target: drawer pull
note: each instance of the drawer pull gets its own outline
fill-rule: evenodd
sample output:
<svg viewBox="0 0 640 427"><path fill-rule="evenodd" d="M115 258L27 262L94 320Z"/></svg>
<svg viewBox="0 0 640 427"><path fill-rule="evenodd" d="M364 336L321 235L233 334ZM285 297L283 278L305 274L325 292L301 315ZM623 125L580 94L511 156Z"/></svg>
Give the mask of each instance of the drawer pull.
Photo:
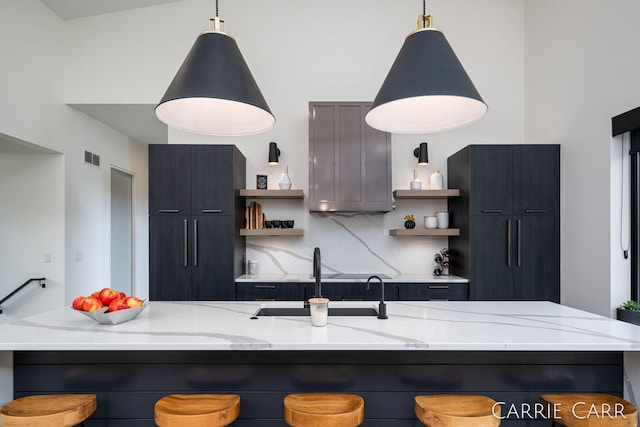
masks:
<svg viewBox="0 0 640 427"><path fill-rule="evenodd" d="M221 209L202 209L202 213L221 213L224 211Z"/></svg>
<svg viewBox="0 0 640 427"><path fill-rule="evenodd" d="M499 214L503 212L503 210L501 209L484 209L480 211L483 213L490 213Z"/></svg>
<svg viewBox="0 0 640 427"><path fill-rule="evenodd" d="M447 285L429 285L428 288L431 289L449 289L449 286Z"/></svg>
<svg viewBox="0 0 640 427"><path fill-rule="evenodd" d="M542 214L546 213L546 210L544 209L525 209L525 213L531 213Z"/></svg>
<svg viewBox="0 0 640 427"><path fill-rule="evenodd" d="M449 299L447 298L430 298L429 301L449 301Z"/></svg>
<svg viewBox="0 0 640 427"><path fill-rule="evenodd" d="M157 212L162 213L178 213L181 211L178 209L161 209Z"/></svg>
<svg viewBox="0 0 640 427"><path fill-rule="evenodd" d="M274 285L255 285L255 289L274 289L277 287Z"/></svg>

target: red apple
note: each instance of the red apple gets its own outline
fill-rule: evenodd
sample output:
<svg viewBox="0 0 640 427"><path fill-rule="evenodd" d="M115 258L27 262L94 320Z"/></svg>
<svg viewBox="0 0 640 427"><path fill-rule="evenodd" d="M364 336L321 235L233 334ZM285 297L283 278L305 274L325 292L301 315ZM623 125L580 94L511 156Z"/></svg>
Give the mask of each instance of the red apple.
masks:
<svg viewBox="0 0 640 427"><path fill-rule="evenodd" d="M133 308L142 306L143 302L143 301L138 298L134 296L130 296L125 299L125 302L128 308Z"/></svg>
<svg viewBox="0 0 640 427"><path fill-rule="evenodd" d="M79 296L75 298L72 303L72 307L77 310L82 310L83 308L83 304L86 299L86 297L84 296Z"/></svg>
<svg viewBox="0 0 640 427"><path fill-rule="evenodd" d="M92 295L86 298L83 303L82 308L83 311L92 312L102 307L103 307L103 305L99 298L96 297Z"/></svg>
<svg viewBox="0 0 640 427"><path fill-rule="evenodd" d="M109 303L108 308L108 312L112 312L129 308L125 302L125 301L119 298L115 299Z"/></svg>
<svg viewBox="0 0 640 427"><path fill-rule="evenodd" d="M119 293L121 299L126 299L127 297L126 293L121 291Z"/></svg>
<svg viewBox="0 0 640 427"><path fill-rule="evenodd" d="M120 298L120 293L117 291L113 289L109 288L104 288L100 291L99 296L99 298L103 305L107 306L108 305L114 300L118 298Z"/></svg>

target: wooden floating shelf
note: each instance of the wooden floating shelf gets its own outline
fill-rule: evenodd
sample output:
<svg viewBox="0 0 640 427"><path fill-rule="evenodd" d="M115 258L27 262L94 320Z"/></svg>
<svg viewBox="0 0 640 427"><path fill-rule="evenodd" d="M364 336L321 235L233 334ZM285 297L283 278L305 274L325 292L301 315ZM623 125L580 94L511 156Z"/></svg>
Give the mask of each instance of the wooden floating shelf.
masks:
<svg viewBox="0 0 640 427"><path fill-rule="evenodd" d="M243 236L300 236L304 234L304 229L271 229L265 228L267 229L240 229L240 235Z"/></svg>
<svg viewBox="0 0 640 427"><path fill-rule="evenodd" d="M460 236L460 229L456 228L449 228L447 229L390 229L390 236Z"/></svg>
<svg viewBox="0 0 640 427"><path fill-rule="evenodd" d="M397 190L393 191L393 197L396 199L427 199L446 198L459 197L460 193L460 189L449 189L445 190Z"/></svg>
<svg viewBox="0 0 640 427"><path fill-rule="evenodd" d="M271 198L275 199L277 198L284 199L296 199L303 198L304 196L303 190L259 190L241 189L239 193L240 197L253 198Z"/></svg>

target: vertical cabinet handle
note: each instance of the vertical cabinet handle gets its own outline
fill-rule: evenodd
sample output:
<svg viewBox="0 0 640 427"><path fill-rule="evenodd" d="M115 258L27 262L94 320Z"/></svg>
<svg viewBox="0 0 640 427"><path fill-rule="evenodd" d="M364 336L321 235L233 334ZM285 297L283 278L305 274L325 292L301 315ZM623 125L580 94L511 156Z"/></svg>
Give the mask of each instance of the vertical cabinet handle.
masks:
<svg viewBox="0 0 640 427"><path fill-rule="evenodd" d="M188 267L188 236L187 238L188 232L188 221L186 218L183 223L183 233L184 237L183 252L183 265L184 267Z"/></svg>
<svg viewBox="0 0 640 427"><path fill-rule="evenodd" d="M517 222L517 240L518 238L517 247L517 267L521 267L521 247L522 227L522 220L518 219Z"/></svg>
<svg viewBox="0 0 640 427"><path fill-rule="evenodd" d="M507 266L511 268L512 261L511 257L512 249L512 243L511 220L508 220L507 227L508 227L507 234Z"/></svg>
<svg viewBox="0 0 640 427"><path fill-rule="evenodd" d="M193 263L194 261L194 267L198 267L198 220L194 218L194 246L193 250L194 254L194 258Z"/></svg>

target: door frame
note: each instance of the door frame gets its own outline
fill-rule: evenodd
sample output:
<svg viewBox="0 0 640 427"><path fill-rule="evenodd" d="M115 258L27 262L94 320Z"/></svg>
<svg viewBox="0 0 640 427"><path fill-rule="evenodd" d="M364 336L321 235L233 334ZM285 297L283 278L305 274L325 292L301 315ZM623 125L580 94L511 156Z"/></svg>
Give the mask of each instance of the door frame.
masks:
<svg viewBox="0 0 640 427"><path fill-rule="evenodd" d="M135 222L136 214L136 177L135 173L131 171L113 164L110 164L109 173L109 287L112 283L112 251L113 245L112 222L113 224L112 212L113 192L111 186L113 172L115 171L131 176L131 214L130 218L131 232L131 258L130 262L131 272L131 295L136 295L137 290L136 277L136 220Z"/></svg>

